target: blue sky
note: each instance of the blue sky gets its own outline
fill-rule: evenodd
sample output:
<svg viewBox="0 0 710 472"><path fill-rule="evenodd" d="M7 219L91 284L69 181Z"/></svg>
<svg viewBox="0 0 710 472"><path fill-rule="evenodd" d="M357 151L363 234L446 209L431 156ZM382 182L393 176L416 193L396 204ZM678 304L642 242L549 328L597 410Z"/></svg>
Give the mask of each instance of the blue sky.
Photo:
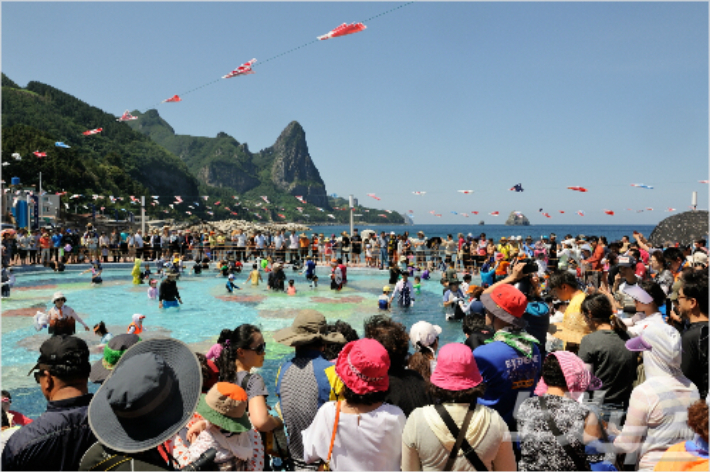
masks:
<svg viewBox="0 0 710 472"><path fill-rule="evenodd" d="M111 113L152 108L162 100L179 93L185 101L156 107L179 134L214 136L222 130L257 151L271 145L290 121L297 120L304 127L311 156L331 193L356 195L363 203L399 211L413 210L418 224L474 222L449 212L481 212L473 219L500 224L511 210L521 211L537 224L652 224L669 215L664 209L687 210L693 189L699 191L700 208L708 209L708 186L697 182L708 178L708 3L594 3L538 3L418 2L376 18L371 18L404 3L142 2L2 2L2 71L22 87L32 80L47 83ZM370 20L363 33L307 44L343 22ZM185 94L220 77L252 57L258 60L254 75L225 80ZM655 190L631 188L630 183L654 184ZM587 194L566 190L567 186L587 186ZM509 192L509 188L520 181L524 193ZM374 192L382 199L379 203L365 196ZM537 212L541 208L553 216L547 220ZM614 209L616 217L604 215L603 209ZM471 195L458 194L463 188L476 191ZM502 217L494 218L487 213L498 210ZM413 196L412 191L427 191L425 196ZM278 55L307 43L295 52ZM584 209L585 219L574 214ZM654 211L635 212L650 206Z"/></svg>

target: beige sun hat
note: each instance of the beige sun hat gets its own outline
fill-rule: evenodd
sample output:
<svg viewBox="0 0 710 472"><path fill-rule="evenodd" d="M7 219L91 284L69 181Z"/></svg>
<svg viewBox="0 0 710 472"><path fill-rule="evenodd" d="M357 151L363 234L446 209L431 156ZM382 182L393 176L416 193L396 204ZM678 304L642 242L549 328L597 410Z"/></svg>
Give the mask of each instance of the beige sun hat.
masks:
<svg viewBox="0 0 710 472"><path fill-rule="evenodd" d="M551 335L565 342L579 344L584 336L591 333L591 330L587 324L582 313L565 313L563 322L554 324L556 331Z"/></svg>
<svg viewBox="0 0 710 472"><path fill-rule="evenodd" d="M276 342L292 347L308 344L319 339L329 343L340 343L345 344L347 341L341 333L324 333L327 325L324 315L314 310L307 309L299 311L291 326L280 330L274 333L273 337Z"/></svg>

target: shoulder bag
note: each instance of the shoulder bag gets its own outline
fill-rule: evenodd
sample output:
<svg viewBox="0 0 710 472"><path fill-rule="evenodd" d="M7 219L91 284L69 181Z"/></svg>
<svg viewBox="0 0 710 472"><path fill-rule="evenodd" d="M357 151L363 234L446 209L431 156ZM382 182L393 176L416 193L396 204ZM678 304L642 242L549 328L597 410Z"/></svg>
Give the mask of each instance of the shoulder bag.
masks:
<svg viewBox="0 0 710 472"><path fill-rule="evenodd" d="M475 469L477 471L486 471L488 470L475 451L465 438L466 433L475 409L479 405L474 405L473 410L469 404L469 409L465 417L460 430L446 409L442 404L436 404L435 409L442 419L453 436L457 438L454 446L451 451L443 471L451 471L458 454L459 449L462 449L466 458Z"/></svg>
<svg viewBox="0 0 710 472"><path fill-rule="evenodd" d="M320 471L328 471L332 470L330 467L330 463L335 440L339 422L339 417L341 409L341 401L337 401L336 408L336 412L333 429L331 440L327 457L326 461L321 463L317 470Z"/></svg>
<svg viewBox="0 0 710 472"><path fill-rule="evenodd" d="M565 451L575 465L577 471L590 471L591 467L585 457L580 457L560 430L555 423L550 412L549 411L544 396L540 396L538 399L543 415L547 422L548 426L558 443Z"/></svg>

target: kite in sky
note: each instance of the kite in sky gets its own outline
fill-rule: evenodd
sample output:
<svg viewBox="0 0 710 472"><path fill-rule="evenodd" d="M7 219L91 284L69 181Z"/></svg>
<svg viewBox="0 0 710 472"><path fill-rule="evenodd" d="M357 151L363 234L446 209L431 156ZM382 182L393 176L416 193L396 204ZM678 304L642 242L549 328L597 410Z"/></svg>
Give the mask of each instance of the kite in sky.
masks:
<svg viewBox="0 0 710 472"><path fill-rule="evenodd" d="M287 218L282 214L278 214L276 215L283 219Z"/></svg>
<svg viewBox="0 0 710 472"><path fill-rule="evenodd" d="M382 217L387 218L387 215L383 214L378 214L378 216Z"/></svg>
<svg viewBox="0 0 710 472"><path fill-rule="evenodd" d="M576 213L580 216L585 216L584 212L581 210L580 210Z"/></svg>
<svg viewBox="0 0 710 472"><path fill-rule="evenodd" d="M23 159L19 153L13 153L12 156L15 160L20 161Z"/></svg>
<svg viewBox="0 0 710 472"><path fill-rule="evenodd" d="M335 216L331 214L327 214L328 217L334 219L335 219Z"/></svg>
<svg viewBox="0 0 710 472"><path fill-rule="evenodd" d="M216 201L218 202L214 202L215 207L216 206L219 206L221 203L221 201Z"/></svg>
<svg viewBox="0 0 710 472"><path fill-rule="evenodd" d="M116 121L122 122L127 121L136 120L139 118L134 116L127 110L126 110L121 117L119 117Z"/></svg>
<svg viewBox="0 0 710 472"><path fill-rule="evenodd" d="M654 187L649 185L641 184L631 184L632 187L635 187L649 189L653 189Z"/></svg>
<svg viewBox="0 0 710 472"><path fill-rule="evenodd" d="M710 183L710 180L700 180L699 183L703 183L706 184Z"/></svg>
<svg viewBox="0 0 710 472"><path fill-rule="evenodd" d="M384 210L386 212L391 214L393 212L390 210L386 210L388 209Z"/></svg>
<svg viewBox="0 0 710 472"><path fill-rule="evenodd" d="M369 193L366 195L374 199L379 201L381 200L380 198L376 196L377 195L373 193Z"/></svg>
<svg viewBox="0 0 710 472"><path fill-rule="evenodd" d="M241 65L226 75L221 78L225 79L232 78L241 75L255 74L252 69L252 65L258 60L253 59Z"/></svg>
<svg viewBox="0 0 710 472"><path fill-rule="evenodd" d="M3 161L2 166L7 166L11 164L8 162L4 162Z"/></svg>
<svg viewBox="0 0 710 472"><path fill-rule="evenodd" d="M88 130L82 133L82 134L86 136L98 134L98 133L102 132L103 129L101 128L95 128L97 129Z"/></svg>
<svg viewBox="0 0 710 472"><path fill-rule="evenodd" d="M318 40L325 40L346 35L357 33L362 31L367 28L364 24L360 23L352 23L348 25L347 23L343 23L343 24L332 30L326 34L317 37Z"/></svg>
<svg viewBox="0 0 710 472"><path fill-rule="evenodd" d="M499 216L499 211L495 211L490 213L488 213L492 216Z"/></svg>
<svg viewBox="0 0 710 472"><path fill-rule="evenodd" d="M433 216L438 217L442 217L442 214L436 214Z"/></svg>
<svg viewBox="0 0 710 472"><path fill-rule="evenodd" d="M585 188L583 187L573 186L571 187L567 187L567 189L568 189L581 192L585 192L589 191Z"/></svg>
<svg viewBox="0 0 710 472"><path fill-rule="evenodd" d="M430 211L429 213L433 215L437 214L436 213L435 211Z"/></svg>
<svg viewBox="0 0 710 472"><path fill-rule="evenodd" d="M563 214L566 212L561 210L560 209L559 213Z"/></svg>
<svg viewBox="0 0 710 472"><path fill-rule="evenodd" d="M193 214L189 211L185 211L186 214L191 215Z"/></svg>
<svg viewBox="0 0 710 472"><path fill-rule="evenodd" d="M261 198L268 204L272 203L269 201L267 196L260 196L260 198Z"/></svg>
<svg viewBox="0 0 710 472"><path fill-rule="evenodd" d="M474 193L474 191L472 190L458 190L459 193L468 194Z"/></svg>
<svg viewBox="0 0 710 472"><path fill-rule="evenodd" d="M324 212L324 209L319 207L316 207L318 211L323 212Z"/></svg>
<svg viewBox="0 0 710 472"><path fill-rule="evenodd" d="M176 202L177 203L183 203L183 201L181 197L179 196L175 196Z"/></svg>
<svg viewBox="0 0 710 472"><path fill-rule="evenodd" d="M421 196L427 193L424 191L415 191L411 193L415 194L413 195Z"/></svg>
<svg viewBox="0 0 710 472"><path fill-rule="evenodd" d="M77 194L75 194L68 198L73 199L74 199L82 197L84 195Z"/></svg>
<svg viewBox="0 0 710 472"><path fill-rule="evenodd" d="M177 95L175 95L172 97L164 100L160 103L173 102L179 102L183 100Z"/></svg>
<svg viewBox="0 0 710 472"><path fill-rule="evenodd" d="M46 152L42 152L36 151L32 153L39 158L46 157L48 157L47 156Z"/></svg>
<svg viewBox="0 0 710 472"><path fill-rule="evenodd" d="M303 208L301 207L296 207L297 210L301 213L303 213Z"/></svg>
<svg viewBox="0 0 710 472"><path fill-rule="evenodd" d="M614 215L614 211L610 210L606 210L605 208L604 212L605 214L613 216Z"/></svg>
<svg viewBox="0 0 710 472"><path fill-rule="evenodd" d="M551 215L549 213L543 212L542 215L548 218L551 218Z"/></svg>
<svg viewBox="0 0 710 472"><path fill-rule="evenodd" d="M71 147L62 142L55 142L55 145L56 147L67 148L67 149Z"/></svg>
<svg viewBox="0 0 710 472"><path fill-rule="evenodd" d="M672 212L676 210L675 208L669 208L668 207L667 212Z"/></svg>
<svg viewBox="0 0 710 472"><path fill-rule="evenodd" d="M461 213L461 215L468 218L470 216L466 213Z"/></svg>
<svg viewBox="0 0 710 472"><path fill-rule="evenodd" d="M451 211L451 214L457 215L459 214L455 211Z"/></svg>
<svg viewBox="0 0 710 472"><path fill-rule="evenodd" d="M518 192L523 192L524 190L521 183L518 183L508 190Z"/></svg>
<svg viewBox="0 0 710 472"><path fill-rule="evenodd" d="M304 200L303 196L295 196L296 199L302 203L304 204L308 203Z"/></svg>
<svg viewBox="0 0 710 472"><path fill-rule="evenodd" d="M647 211L653 211L653 208L649 207L650 208L646 208Z"/></svg>
<svg viewBox="0 0 710 472"><path fill-rule="evenodd" d="M472 213L477 215L479 212L477 211L472 211Z"/></svg>

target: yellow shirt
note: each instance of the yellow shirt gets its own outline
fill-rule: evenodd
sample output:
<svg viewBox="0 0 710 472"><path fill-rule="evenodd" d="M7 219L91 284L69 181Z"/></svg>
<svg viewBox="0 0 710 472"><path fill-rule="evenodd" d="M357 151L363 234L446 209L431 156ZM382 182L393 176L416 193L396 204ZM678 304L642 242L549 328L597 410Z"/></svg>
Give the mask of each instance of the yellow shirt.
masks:
<svg viewBox="0 0 710 472"><path fill-rule="evenodd" d="M258 285L260 274L258 270L253 270L250 274L250 279L252 284L254 285Z"/></svg>

